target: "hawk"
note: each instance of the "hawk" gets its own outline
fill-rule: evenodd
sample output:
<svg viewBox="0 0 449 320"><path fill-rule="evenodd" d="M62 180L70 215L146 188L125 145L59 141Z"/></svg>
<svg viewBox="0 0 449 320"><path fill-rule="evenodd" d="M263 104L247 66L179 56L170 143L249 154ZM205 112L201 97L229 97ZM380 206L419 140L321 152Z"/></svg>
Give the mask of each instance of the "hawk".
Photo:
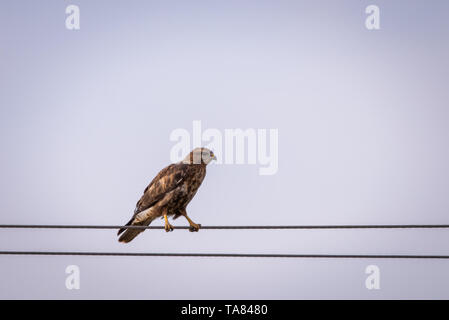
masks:
<svg viewBox="0 0 449 320"><path fill-rule="evenodd" d="M165 231L170 232L175 228L168 221L167 217L171 216L175 219L181 216L185 217L190 225L189 231L198 231L202 225L193 222L188 216L186 210L187 205L193 198L206 175L206 166L213 160L217 160L213 152L206 148L196 148L180 162L172 164L162 169L145 189L143 195L137 203L132 218L125 226L148 226L155 218L163 217L165 221ZM134 239L138 234L144 231L144 229L131 229L124 227L119 230L117 235L120 235L119 242L127 243Z"/></svg>

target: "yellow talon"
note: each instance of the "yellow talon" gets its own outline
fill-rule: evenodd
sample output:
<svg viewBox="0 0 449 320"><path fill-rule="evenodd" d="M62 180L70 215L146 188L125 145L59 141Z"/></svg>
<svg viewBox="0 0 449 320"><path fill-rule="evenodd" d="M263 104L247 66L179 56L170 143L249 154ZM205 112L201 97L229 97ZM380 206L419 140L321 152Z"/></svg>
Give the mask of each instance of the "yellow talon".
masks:
<svg viewBox="0 0 449 320"><path fill-rule="evenodd" d="M190 224L190 226L189 231L191 232L195 232L199 231L200 227L201 229L201 224L197 224L194 223Z"/></svg>
<svg viewBox="0 0 449 320"><path fill-rule="evenodd" d="M164 213L165 226L165 228L164 226L166 232L169 232L174 230L174 228L168 221L167 215L165 214Z"/></svg>
<svg viewBox="0 0 449 320"><path fill-rule="evenodd" d="M188 221L190 225L189 231L191 232L195 232L199 231L200 227L201 229L201 224L197 224L192 221L187 215L184 215L184 216Z"/></svg>

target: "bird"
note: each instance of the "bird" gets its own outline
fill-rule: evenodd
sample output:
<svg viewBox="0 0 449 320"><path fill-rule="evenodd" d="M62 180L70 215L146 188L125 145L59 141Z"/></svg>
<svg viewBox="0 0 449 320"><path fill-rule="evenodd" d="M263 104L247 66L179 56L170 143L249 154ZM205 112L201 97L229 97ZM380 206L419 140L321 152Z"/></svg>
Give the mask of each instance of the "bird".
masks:
<svg viewBox="0 0 449 320"><path fill-rule="evenodd" d="M211 150L202 147L193 149L181 162L171 164L161 170L145 189L142 196L137 203L132 217L124 227L119 229L117 236L120 236L118 241L124 243L128 243L133 240L136 236L145 230L137 228L126 228L126 226L146 226L150 225L152 221L160 217L165 219L165 232L173 231L174 227L168 222L168 217L172 216L176 219L181 216L185 217L190 226L188 231L196 232L201 228L201 224L194 223L187 214L186 207L193 198L204 179L206 174L206 166L213 160L217 160L216 156Z"/></svg>

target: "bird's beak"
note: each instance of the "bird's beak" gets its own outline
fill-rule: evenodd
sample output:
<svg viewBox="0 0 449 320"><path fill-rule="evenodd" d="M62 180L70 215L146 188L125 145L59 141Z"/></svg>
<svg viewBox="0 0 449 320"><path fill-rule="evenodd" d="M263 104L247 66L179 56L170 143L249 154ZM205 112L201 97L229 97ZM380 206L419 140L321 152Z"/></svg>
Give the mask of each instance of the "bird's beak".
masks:
<svg viewBox="0 0 449 320"><path fill-rule="evenodd" d="M212 160L217 160L217 157L214 155L213 154Z"/></svg>

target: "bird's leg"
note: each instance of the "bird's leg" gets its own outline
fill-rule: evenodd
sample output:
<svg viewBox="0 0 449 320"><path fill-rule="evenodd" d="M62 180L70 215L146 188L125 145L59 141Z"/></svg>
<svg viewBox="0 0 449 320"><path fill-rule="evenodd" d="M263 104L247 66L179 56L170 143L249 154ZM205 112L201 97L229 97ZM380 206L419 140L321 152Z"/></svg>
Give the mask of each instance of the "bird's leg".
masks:
<svg viewBox="0 0 449 320"><path fill-rule="evenodd" d="M201 228L201 224L197 224L195 223L188 217L187 213L185 213L182 215L186 218L190 225L189 231L192 232L196 232Z"/></svg>
<svg viewBox="0 0 449 320"><path fill-rule="evenodd" d="M167 214L165 212L164 216L165 224L165 231L168 232L173 231L174 227L168 222Z"/></svg>

